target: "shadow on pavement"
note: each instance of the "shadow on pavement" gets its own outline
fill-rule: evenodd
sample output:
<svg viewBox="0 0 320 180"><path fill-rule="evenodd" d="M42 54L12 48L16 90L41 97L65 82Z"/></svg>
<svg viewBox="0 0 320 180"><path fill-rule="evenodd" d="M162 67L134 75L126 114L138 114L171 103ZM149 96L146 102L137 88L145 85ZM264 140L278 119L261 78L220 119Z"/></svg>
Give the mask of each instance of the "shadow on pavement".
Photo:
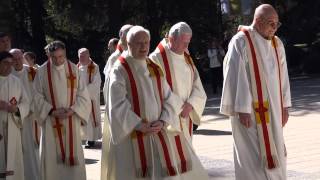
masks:
<svg viewBox="0 0 320 180"><path fill-rule="evenodd" d="M303 77L298 77L290 79L291 94L291 98L292 106L290 109L290 116L301 116L312 113L316 112L320 112L320 77L315 77L301 76ZM208 120L210 121L223 120L227 118L219 113L219 109L221 98L221 93L215 94L208 93L207 95L208 97L203 115L215 115L216 118Z"/></svg>
<svg viewBox="0 0 320 180"><path fill-rule="evenodd" d="M85 164L95 164L100 160L97 159L85 159Z"/></svg>
<svg viewBox="0 0 320 180"><path fill-rule="evenodd" d="M226 131L214 130L204 129L200 129L193 132L195 133L192 134L197 135L212 135L216 136L225 135L232 135L232 132L230 131Z"/></svg>

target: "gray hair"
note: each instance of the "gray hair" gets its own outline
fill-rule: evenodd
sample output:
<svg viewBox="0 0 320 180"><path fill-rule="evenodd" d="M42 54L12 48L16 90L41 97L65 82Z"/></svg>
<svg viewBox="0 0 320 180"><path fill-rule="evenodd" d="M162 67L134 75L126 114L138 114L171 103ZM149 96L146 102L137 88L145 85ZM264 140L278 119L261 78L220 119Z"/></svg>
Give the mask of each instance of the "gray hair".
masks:
<svg viewBox="0 0 320 180"><path fill-rule="evenodd" d="M80 54L87 51L89 52L90 51L86 48L82 48L78 49L78 54Z"/></svg>
<svg viewBox="0 0 320 180"><path fill-rule="evenodd" d="M10 50L9 53L13 54L14 53L22 53L23 54L22 50L20 49L14 48Z"/></svg>
<svg viewBox="0 0 320 180"><path fill-rule="evenodd" d="M169 37L177 37L183 34L191 34L192 36L192 30L188 24L184 22L181 22L177 23L170 28L169 33Z"/></svg>
<svg viewBox="0 0 320 180"><path fill-rule="evenodd" d="M123 25L120 30L119 33L119 35L120 39L125 38L126 38L126 36L128 32L130 29L131 27L132 29L133 25L127 24L125 25Z"/></svg>
<svg viewBox="0 0 320 180"><path fill-rule="evenodd" d="M133 38L137 33L141 32L145 32L148 36L150 39L150 34L149 30L148 30L141 26L133 26L129 31L127 34L126 38L127 42L131 42Z"/></svg>

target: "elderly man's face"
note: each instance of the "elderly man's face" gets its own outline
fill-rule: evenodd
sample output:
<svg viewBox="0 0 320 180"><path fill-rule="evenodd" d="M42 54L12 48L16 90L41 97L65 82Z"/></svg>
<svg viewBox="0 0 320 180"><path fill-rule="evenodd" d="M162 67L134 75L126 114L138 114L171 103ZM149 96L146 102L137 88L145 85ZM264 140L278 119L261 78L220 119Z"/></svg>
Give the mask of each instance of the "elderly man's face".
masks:
<svg viewBox="0 0 320 180"><path fill-rule="evenodd" d="M23 66L23 54L22 52L17 50L18 51L15 51L11 53L13 57L13 65L14 69L19 71L22 70Z"/></svg>
<svg viewBox="0 0 320 180"><path fill-rule="evenodd" d="M64 49L58 48L60 49L55 50L54 52L50 53L51 59L53 64L57 66L64 64L64 63L66 60L66 53Z"/></svg>
<svg viewBox="0 0 320 180"><path fill-rule="evenodd" d="M129 51L130 51L132 56L137 59L145 59L147 56L149 52L150 43L150 39L147 33L142 31L143 32L139 32L132 38L131 42L128 43L129 47Z"/></svg>
<svg viewBox="0 0 320 180"><path fill-rule="evenodd" d="M28 62L29 66L34 66L35 61L36 60L32 58L28 55L23 55L23 58Z"/></svg>
<svg viewBox="0 0 320 180"><path fill-rule="evenodd" d="M0 75L3 76L7 76L11 73L12 69L11 67L12 65L12 58L8 57L9 58L6 58L1 61L0 62Z"/></svg>
<svg viewBox="0 0 320 180"><path fill-rule="evenodd" d="M281 23L279 21L278 16L277 14L273 14L267 17L263 18L261 18L257 19L257 21L260 31L259 33L265 38L267 39L271 39L275 34L278 28L280 27Z"/></svg>
<svg viewBox="0 0 320 180"><path fill-rule="evenodd" d="M79 60L81 64L85 65L89 63L90 59L90 54L88 50L84 50L84 51L78 53Z"/></svg>
<svg viewBox="0 0 320 180"><path fill-rule="evenodd" d="M169 37L169 40L171 45L170 49L174 52L178 54L182 54L186 51L187 51L189 45L192 37L192 34L181 34L180 36L174 37Z"/></svg>
<svg viewBox="0 0 320 180"><path fill-rule="evenodd" d="M11 48L11 40L9 36L5 36L1 38L0 39L0 51L9 51Z"/></svg>

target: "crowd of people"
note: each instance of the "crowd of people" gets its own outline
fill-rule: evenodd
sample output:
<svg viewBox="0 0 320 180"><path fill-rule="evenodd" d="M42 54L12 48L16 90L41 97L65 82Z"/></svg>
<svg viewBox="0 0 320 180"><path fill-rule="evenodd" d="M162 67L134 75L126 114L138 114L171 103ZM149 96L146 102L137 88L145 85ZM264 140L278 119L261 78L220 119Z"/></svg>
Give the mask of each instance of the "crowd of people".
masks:
<svg viewBox="0 0 320 180"><path fill-rule="evenodd" d="M160 41L156 49L150 53L150 32L142 26L126 24L119 30L119 39L114 38L109 41L108 48L112 53L108 59L103 71L105 76L103 91L105 105L104 128L101 123L100 98L101 79L98 65L90 57L90 51L86 48L79 48L78 53L79 63L75 64L66 58L66 47L62 41L53 41L45 47L48 59L42 66L36 65L36 55L31 52L23 53L21 49L11 48L10 37L4 33L0 34L0 180L87 180L82 143L86 141L85 148L94 147L96 141L102 138L101 180L153 179L176 180L204 180L209 179L208 173L202 165L192 145L193 125L200 125L207 98L198 71L188 50L192 35L192 28L186 22L178 22L172 26L164 39ZM237 180L286 180L286 151L283 135L283 128L288 120L288 109L291 105L290 89L284 48L281 41L275 34L280 25L277 13L271 5L264 4L257 7L254 16L253 23L249 26L239 26L239 32L231 39L227 53L214 39L208 50L213 93L217 93L219 82L223 80L223 85L220 112L230 117L234 139L235 165L235 176Z"/></svg>

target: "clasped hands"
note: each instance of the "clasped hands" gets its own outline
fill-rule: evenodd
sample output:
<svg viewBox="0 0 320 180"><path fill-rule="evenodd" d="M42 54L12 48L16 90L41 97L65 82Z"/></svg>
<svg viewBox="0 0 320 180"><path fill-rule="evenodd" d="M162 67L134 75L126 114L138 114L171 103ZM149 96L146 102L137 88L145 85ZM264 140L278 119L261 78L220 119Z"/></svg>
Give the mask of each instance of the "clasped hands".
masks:
<svg viewBox="0 0 320 180"><path fill-rule="evenodd" d="M70 108L58 108L54 110L53 110L51 114L51 116L56 117L54 118L65 119L73 115L74 113L74 111Z"/></svg>
<svg viewBox="0 0 320 180"><path fill-rule="evenodd" d="M0 110L3 110L10 113L16 113L18 111L18 107L15 105L13 105L4 101L0 100Z"/></svg>
<svg viewBox="0 0 320 180"><path fill-rule="evenodd" d="M157 121L147 122L143 122L139 124L136 128L136 130L146 134L156 134L161 131L162 128L164 127L165 123L163 120L155 120Z"/></svg>

